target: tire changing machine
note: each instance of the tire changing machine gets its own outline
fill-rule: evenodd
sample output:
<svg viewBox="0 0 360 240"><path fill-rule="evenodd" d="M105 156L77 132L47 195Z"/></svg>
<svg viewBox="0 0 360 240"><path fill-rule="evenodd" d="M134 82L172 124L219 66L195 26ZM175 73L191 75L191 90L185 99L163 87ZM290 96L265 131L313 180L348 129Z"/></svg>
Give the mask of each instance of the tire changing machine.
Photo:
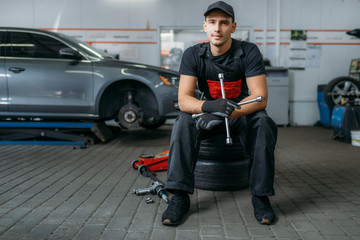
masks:
<svg viewBox="0 0 360 240"><path fill-rule="evenodd" d="M98 122L94 123L90 122L59 122L27 121L0 121L0 145L67 145L80 146L80 148L86 148L87 144L94 144L96 139L96 138L103 142L108 141L112 136L111 132L104 122Z"/></svg>
<svg viewBox="0 0 360 240"><path fill-rule="evenodd" d="M320 112L320 123L321 125L334 128L334 133L332 138L340 140L344 142L351 143L351 130L360 130L360 69L357 69L357 66L360 66L360 59L353 59L350 65L349 76L338 77L332 80L327 84L318 86L318 105ZM327 103L327 99L329 101L328 95L332 95L336 98L341 98L341 102L333 102ZM331 108L330 108L331 105L335 105Z"/></svg>

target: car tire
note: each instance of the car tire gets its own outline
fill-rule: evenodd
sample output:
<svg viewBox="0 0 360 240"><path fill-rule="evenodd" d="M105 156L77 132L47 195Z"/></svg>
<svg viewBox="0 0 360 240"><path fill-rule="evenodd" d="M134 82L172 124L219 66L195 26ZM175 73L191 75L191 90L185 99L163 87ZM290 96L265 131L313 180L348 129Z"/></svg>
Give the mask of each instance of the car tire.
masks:
<svg viewBox="0 0 360 240"><path fill-rule="evenodd" d="M166 119L157 118L153 117L149 117L149 118L144 117L141 123L140 122L140 126L146 129L156 129L163 125L165 123Z"/></svg>
<svg viewBox="0 0 360 240"><path fill-rule="evenodd" d="M339 77L332 80L325 86L324 91L324 95L325 101L329 108L331 109L335 106L343 106L346 104L341 101L342 96L346 96L348 94L353 90L357 91L358 93L360 90L360 82L355 79L349 77L343 76L344 77Z"/></svg>
<svg viewBox="0 0 360 240"><path fill-rule="evenodd" d="M242 189L249 186L249 169L250 159L244 147L244 144L240 141L235 141L230 146L225 144L225 135L218 136L203 140L200 147L199 154L194 173L195 181L195 187L199 189L219 191L229 191Z"/></svg>

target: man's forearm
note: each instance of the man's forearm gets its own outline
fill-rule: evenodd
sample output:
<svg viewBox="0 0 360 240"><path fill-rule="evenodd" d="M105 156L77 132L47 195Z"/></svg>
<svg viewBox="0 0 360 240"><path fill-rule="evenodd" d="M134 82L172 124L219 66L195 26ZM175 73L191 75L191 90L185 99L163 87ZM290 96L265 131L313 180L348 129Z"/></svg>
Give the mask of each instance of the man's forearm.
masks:
<svg viewBox="0 0 360 240"><path fill-rule="evenodd" d="M268 100L263 98L261 102L255 102L247 104L241 105L241 109L235 109L229 118L231 119L233 118L237 118L242 117L257 111L262 110L266 108L267 101ZM254 98L253 96L249 96L242 101L245 101L250 100Z"/></svg>
<svg viewBox="0 0 360 240"><path fill-rule="evenodd" d="M181 111L186 112L191 114L200 113L202 112L201 108L204 101L203 100L199 100L191 96L181 96L181 98L179 98L179 106Z"/></svg>

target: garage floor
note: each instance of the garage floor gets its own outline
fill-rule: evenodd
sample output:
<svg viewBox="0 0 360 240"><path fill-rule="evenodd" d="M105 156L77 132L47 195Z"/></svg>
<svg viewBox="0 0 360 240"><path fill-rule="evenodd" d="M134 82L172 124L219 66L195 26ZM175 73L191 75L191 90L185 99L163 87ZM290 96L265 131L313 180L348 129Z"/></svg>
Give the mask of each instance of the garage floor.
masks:
<svg viewBox="0 0 360 240"><path fill-rule="evenodd" d="M150 131L142 130L122 132L119 137L105 144L100 143L83 149L66 146L0 146L0 239L151 239L156 240L167 239L200 239L204 240L231 239L360 239L360 148L330 139L333 130L315 127L294 127L280 128L276 153L277 158L276 171L276 196L270 198L278 215L277 224L270 226L259 225L254 219L248 189L231 192L218 192L198 190L191 197L192 203L190 213L184 223L177 227L163 226L160 221L161 215L167 205L155 195L138 196L131 193L132 188L149 187L151 180L140 175L131 167L131 163L142 153L158 153L168 149L171 125L166 125L159 129ZM145 199L150 196L154 198L155 203L146 204ZM166 172L159 172L158 177L165 181Z"/></svg>

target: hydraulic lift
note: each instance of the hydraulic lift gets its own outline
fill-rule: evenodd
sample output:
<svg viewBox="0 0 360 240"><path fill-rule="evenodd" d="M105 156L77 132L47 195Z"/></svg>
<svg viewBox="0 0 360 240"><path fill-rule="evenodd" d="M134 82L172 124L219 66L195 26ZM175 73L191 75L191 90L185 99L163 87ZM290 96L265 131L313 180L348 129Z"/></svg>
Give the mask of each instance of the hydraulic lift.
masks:
<svg viewBox="0 0 360 240"><path fill-rule="evenodd" d="M105 123L101 122L54 122L32 121L0 121L0 145L77 145L81 147L86 147L87 144L94 144L97 137L101 142L105 142L112 137L112 133Z"/></svg>

